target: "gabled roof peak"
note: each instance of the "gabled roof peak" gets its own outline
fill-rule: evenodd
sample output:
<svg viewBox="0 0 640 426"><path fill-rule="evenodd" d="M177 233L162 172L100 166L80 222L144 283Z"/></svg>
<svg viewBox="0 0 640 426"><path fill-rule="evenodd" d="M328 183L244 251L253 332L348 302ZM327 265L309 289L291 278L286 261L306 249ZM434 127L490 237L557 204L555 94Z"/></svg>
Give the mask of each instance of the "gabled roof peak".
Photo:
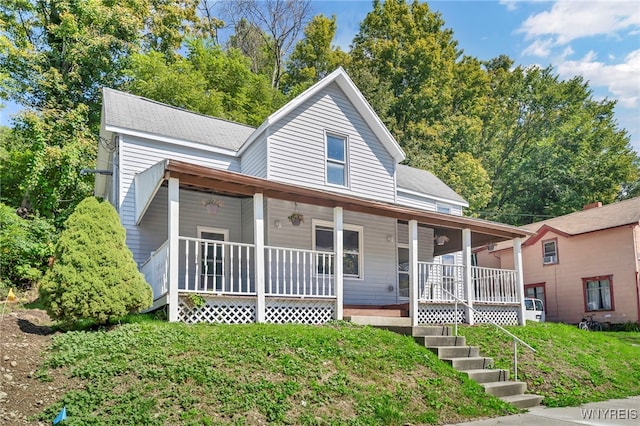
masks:
<svg viewBox="0 0 640 426"><path fill-rule="evenodd" d="M400 146L383 123L370 105L342 67L338 67L337 69L313 85L268 117L248 139L240 149L240 154L269 127L277 122L313 96L331 84L335 82L345 94L349 100L397 163L401 162L405 159L405 155Z"/></svg>

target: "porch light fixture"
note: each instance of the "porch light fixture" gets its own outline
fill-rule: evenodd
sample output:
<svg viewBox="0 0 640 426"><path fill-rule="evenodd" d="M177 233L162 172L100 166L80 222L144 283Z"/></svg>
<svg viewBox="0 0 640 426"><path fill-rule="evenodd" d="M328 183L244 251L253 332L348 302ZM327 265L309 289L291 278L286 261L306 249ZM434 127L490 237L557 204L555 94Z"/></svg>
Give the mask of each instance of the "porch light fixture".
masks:
<svg viewBox="0 0 640 426"><path fill-rule="evenodd" d="M389 234L390 235L387 235L386 239L388 243L393 243L394 241L395 240L393 235Z"/></svg>
<svg viewBox="0 0 640 426"><path fill-rule="evenodd" d="M434 235L434 242L435 240L437 246L442 246L446 243L450 241L450 240L447 236L441 235L440 236L436 235L435 237Z"/></svg>
<svg viewBox="0 0 640 426"><path fill-rule="evenodd" d="M282 228L282 224L280 220L275 220L274 222L274 226L276 229L280 229Z"/></svg>

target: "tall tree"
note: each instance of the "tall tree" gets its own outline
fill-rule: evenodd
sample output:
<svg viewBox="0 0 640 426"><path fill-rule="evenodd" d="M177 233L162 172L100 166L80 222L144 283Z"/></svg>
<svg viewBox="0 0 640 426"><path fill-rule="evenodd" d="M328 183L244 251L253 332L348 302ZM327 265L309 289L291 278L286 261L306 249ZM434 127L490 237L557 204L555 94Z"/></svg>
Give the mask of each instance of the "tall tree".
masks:
<svg viewBox="0 0 640 426"><path fill-rule="evenodd" d="M323 15L318 15L313 17L311 21L304 30L304 38L296 44L289 58L287 65L287 71L283 78L284 84L284 91L293 94L299 93L340 66L347 67L349 62L349 54L332 45L337 28L335 15L330 18Z"/></svg>
<svg viewBox="0 0 640 426"><path fill-rule="evenodd" d="M272 112L284 103L284 96L270 85L267 76L251 73L249 59L236 49L225 51L209 39L194 38L187 42L185 57L178 56L170 61L158 52L133 55L131 66L127 73L130 79L126 89L133 93L176 106L202 113L253 125L258 125Z"/></svg>
<svg viewBox="0 0 640 426"><path fill-rule="evenodd" d="M415 1L410 4L406 0L374 1L374 8L365 18L354 40L351 70L355 71L354 78L383 120L397 138L407 154L407 160L410 165L430 170L471 201L471 210L482 209L490 194L488 185L475 185L479 181L484 181L485 172L478 156L460 157L456 160L466 165L459 175L448 164L456 158L456 154L474 144L481 134L482 122L477 115L482 109L483 98L489 91L488 80L478 61L472 58L462 58L451 30L444 28L444 22L440 14L432 12L427 4ZM478 177L468 173L474 170L478 172ZM486 191L479 195L472 191Z"/></svg>
<svg viewBox="0 0 640 426"><path fill-rule="evenodd" d="M595 101L586 82L580 76L564 81L559 79L552 68L512 68L512 61L505 56L486 63L492 82L492 98L484 118L484 132L480 145L484 151L483 162L488 171L495 196L488 205L488 210L496 211L490 218L517 223L525 223L578 210L585 204L596 201L607 203L614 201L630 183L638 180L638 158L630 147L628 134L619 128L613 116L615 103L609 100Z"/></svg>
<svg viewBox="0 0 640 426"><path fill-rule="evenodd" d="M90 178L78 176L82 168L91 168L95 160L96 137L100 118L100 90L102 86L118 87L122 82L124 70L132 53L144 49L159 49L167 56L180 45L189 19L197 19L194 12L195 0L129 0L118 2L111 0L78 1L72 0L7 0L0 3L0 82L3 89L0 94L26 108L17 118L5 145L12 160L1 169L3 176L20 176L10 191L10 198L2 199L15 207L20 205L32 208L43 216L55 218L60 225L77 202L90 192ZM20 165L20 169L11 169L12 165Z"/></svg>
<svg viewBox="0 0 640 426"><path fill-rule="evenodd" d="M243 19L262 30L260 33L264 39L265 45L268 50L272 64L271 81L271 87L279 88L284 69L285 59L293 45L297 40L311 14L310 0L233 0L227 2L226 12L234 24L238 25Z"/></svg>

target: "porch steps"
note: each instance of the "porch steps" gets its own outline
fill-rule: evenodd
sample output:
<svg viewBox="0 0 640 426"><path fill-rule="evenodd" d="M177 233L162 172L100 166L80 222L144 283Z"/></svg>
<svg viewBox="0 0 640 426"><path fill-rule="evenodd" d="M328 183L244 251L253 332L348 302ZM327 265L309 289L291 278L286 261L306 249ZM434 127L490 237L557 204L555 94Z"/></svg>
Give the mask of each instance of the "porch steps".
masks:
<svg viewBox="0 0 640 426"><path fill-rule="evenodd" d="M529 408L539 405L543 398L542 396L533 394L525 394L528 386L523 382L509 380L509 371L502 369L493 369L494 362L492 358L484 357L480 355L478 347L466 345L466 339L462 336L452 336L450 326L425 326L415 327L386 325L381 327L397 333L413 336L414 340L436 354L443 361L451 365L455 369L464 373L470 378L483 386L486 393L498 397L504 401L510 403L519 408Z"/></svg>

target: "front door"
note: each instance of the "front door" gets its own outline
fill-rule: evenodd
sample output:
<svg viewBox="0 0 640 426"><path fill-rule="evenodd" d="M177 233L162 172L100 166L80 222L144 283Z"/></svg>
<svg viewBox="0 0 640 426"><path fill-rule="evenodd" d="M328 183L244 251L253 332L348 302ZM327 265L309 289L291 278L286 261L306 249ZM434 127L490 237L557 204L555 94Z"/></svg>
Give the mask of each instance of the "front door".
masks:
<svg viewBox="0 0 640 426"><path fill-rule="evenodd" d="M201 273L200 274L200 289L208 291L223 291L225 286L225 245L220 243L228 240L228 230L208 228L198 228L198 238L206 241L200 241L200 250L199 250Z"/></svg>

